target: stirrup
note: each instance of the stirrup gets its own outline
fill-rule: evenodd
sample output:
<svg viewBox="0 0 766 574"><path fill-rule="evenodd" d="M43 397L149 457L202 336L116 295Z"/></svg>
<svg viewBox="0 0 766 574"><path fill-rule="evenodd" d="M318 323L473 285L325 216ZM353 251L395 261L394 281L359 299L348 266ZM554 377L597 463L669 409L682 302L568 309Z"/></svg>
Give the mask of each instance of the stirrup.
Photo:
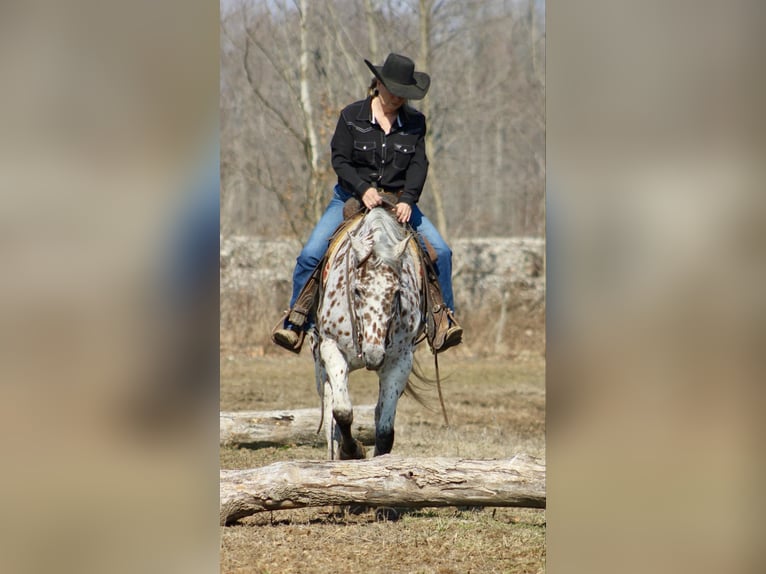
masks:
<svg viewBox="0 0 766 574"><path fill-rule="evenodd" d="M462 342L463 328L459 325L452 325L447 331L441 344L442 345L435 350L438 354L454 346L458 345Z"/></svg>

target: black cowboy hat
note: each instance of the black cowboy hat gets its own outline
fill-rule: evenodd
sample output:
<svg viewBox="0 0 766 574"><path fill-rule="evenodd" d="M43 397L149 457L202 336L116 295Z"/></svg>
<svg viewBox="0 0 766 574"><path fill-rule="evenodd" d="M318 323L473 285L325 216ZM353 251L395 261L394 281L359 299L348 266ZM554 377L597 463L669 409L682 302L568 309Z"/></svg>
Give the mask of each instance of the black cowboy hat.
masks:
<svg viewBox="0 0 766 574"><path fill-rule="evenodd" d="M405 56L390 53L383 66L375 66L369 60L364 60L375 76L391 93L402 98L418 100L425 96L430 86L430 78L428 74L414 71L415 65L411 59Z"/></svg>

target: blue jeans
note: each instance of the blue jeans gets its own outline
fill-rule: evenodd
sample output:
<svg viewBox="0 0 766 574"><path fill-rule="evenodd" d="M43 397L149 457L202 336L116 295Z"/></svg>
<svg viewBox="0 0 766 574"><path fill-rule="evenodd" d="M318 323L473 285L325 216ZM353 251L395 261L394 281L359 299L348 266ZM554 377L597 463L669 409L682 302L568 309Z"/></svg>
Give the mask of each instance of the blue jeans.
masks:
<svg viewBox="0 0 766 574"><path fill-rule="evenodd" d="M343 220L343 207L345 203L352 195L336 185L334 189L333 197L302 250L298 257L293 276L293 290L290 306L292 308L299 294L328 248L328 242L333 233ZM410 224L413 228L430 242L437 254L438 260L436 266L436 270L445 305L454 312L454 302L451 279L452 271L452 251L441 236L436 228L422 213L416 205L412 209Z"/></svg>

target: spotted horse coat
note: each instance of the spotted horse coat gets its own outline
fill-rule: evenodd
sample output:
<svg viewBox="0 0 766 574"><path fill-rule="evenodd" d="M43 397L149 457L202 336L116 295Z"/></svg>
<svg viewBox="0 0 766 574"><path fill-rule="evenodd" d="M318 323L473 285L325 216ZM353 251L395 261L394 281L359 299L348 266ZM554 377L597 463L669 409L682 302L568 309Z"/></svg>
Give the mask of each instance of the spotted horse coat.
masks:
<svg viewBox="0 0 766 574"><path fill-rule="evenodd" d="M379 395L375 413L376 434L374 455L390 453L394 440L394 427L397 403L407 384L412 368L415 343L424 326L421 296L422 271L415 238L383 207L373 208L353 229L339 238L330 255L324 273L324 287L316 315L316 323L311 334L311 345L314 358L317 389L321 399L329 459L365 458L365 449L352 435L353 412L348 389L348 378L351 371L364 368L378 372Z"/></svg>

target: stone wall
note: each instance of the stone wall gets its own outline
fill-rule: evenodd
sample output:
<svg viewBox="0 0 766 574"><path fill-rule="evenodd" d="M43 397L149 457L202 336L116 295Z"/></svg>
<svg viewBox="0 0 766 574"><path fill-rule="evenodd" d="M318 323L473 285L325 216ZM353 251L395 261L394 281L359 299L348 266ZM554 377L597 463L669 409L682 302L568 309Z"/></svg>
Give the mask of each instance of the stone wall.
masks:
<svg viewBox="0 0 766 574"><path fill-rule="evenodd" d="M461 352L477 355L510 355L544 352L544 315L545 299L544 240L535 238L489 238L453 240L453 280L458 317L466 329L465 344L460 347ZM253 349L270 350L269 333L290 301L292 269L301 246L297 241L280 241L236 236L221 239L221 345L230 349Z"/></svg>

